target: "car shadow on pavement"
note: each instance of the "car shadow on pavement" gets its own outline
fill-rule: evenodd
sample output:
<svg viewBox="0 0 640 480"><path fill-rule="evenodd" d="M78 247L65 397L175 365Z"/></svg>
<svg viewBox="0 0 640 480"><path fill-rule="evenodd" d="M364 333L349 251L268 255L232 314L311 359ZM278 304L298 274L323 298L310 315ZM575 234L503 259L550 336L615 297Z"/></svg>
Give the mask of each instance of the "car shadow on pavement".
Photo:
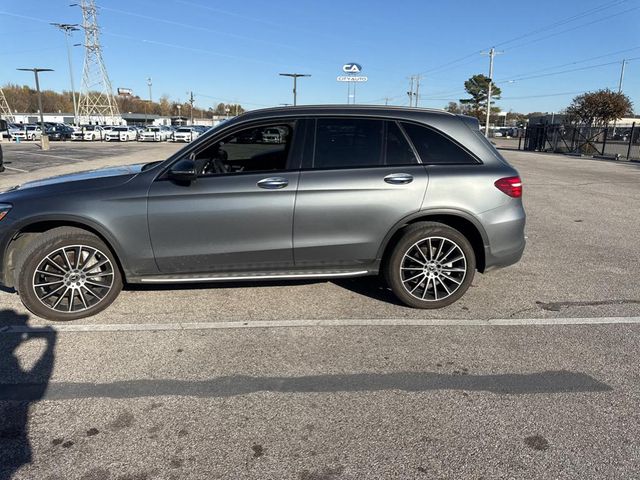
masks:
<svg viewBox="0 0 640 480"><path fill-rule="evenodd" d="M16 313L12 310L2 309L0 313L0 480L8 480L22 466L32 462L32 451L28 436L29 405L43 398L48 387L54 364L54 349L56 342L56 331L49 327L28 328L27 323L30 316ZM45 346L44 351L35 362L30 362L33 366L29 369L23 368L17 354L20 346L34 339L44 339ZM18 330L17 332L6 331L7 327ZM15 396L15 390L21 391L23 395Z"/></svg>
<svg viewBox="0 0 640 480"><path fill-rule="evenodd" d="M380 276L369 276L365 277L360 277L336 280L332 280L332 283L351 292L380 301L407 308L393 293Z"/></svg>
<svg viewBox="0 0 640 480"><path fill-rule="evenodd" d="M544 371L536 373L475 375L459 373L447 374L428 372L408 372L316 375L293 377L274 377L230 376L201 380L159 379L143 379L105 383L57 382L50 385L46 392L46 399L59 400L94 398L106 398L123 399L164 396L187 396L204 398L227 397L263 392L282 393L308 393L371 392L397 390L408 392L423 392L443 390L479 391L505 395L530 394L550 394L596 392L611 392L613 388L584 373L564 371ZM42 397L29 385L13 385L11 393L0 396L0 400L33 401Z"/></svg>
<svg viewBox="0 0 640 480"><path fill-rule="evenodd" d="M282 287L310 285L322 283L331 283L348 291L380 301L399 306L405 306L395 296L380 277L376 276L361 277L335 280L326 279L312 280L279 280L253 281L181 284L127 284L125 289L132 291L156 291L179 290L208 290L221 289Z"/></svg>

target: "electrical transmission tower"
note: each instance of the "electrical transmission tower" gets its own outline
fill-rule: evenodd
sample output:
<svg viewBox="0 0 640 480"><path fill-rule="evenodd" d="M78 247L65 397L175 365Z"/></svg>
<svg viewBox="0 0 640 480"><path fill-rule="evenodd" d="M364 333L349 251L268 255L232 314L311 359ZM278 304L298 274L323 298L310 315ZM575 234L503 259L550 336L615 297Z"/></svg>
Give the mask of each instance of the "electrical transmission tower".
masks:
<svg viewBox="0 0 640 480"><path fill-rule="evenodd" d="M119 114L119 110L113 94L111 85L103 59L101 46L99 40L99 29L97 21L97 8L94 0L81 0L80 5L83 17L82 26L85 32L85 53L82 84L78 108L78 115L85 121L98 121L102 123L114 123Z"/></svg>
<svg viewBox="0 0 640 480"><path fill-rule="evenodd" d="M0 118L4 118L7 122L13 122L14 120L13 114L9 106L4 93L0 87Z"/></svg>

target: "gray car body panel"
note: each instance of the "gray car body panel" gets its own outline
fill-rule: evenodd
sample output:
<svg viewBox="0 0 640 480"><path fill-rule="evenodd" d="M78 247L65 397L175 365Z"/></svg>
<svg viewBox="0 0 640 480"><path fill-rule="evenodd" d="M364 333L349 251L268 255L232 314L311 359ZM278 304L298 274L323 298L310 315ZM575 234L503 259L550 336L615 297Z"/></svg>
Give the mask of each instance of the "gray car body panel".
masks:
<svg viewBox="0 0 640 480"><path fill-rule="evenodd" d="M439 111L403 108L347 106L329 106L275 108L246 113L211 130L167 159L143 171L137 166L98 171L36 182L19 189L0 194L0 203L10 203L14 207L0 224L0 253L5 263L7 246L20 231L37 222L58 222L87 227L100 235L114 249L128 282L138 282L148 277L243 272L252 273L349 269L376 273L386 245L397 229L417 219L444 214L463 217L476 226L483 240L487 269L517 262L524 248L524 212L521 199L512 199L493 186L494 180L518 174L477 131L477 121ZM402 167L274 172L258 174L229 175L199 179L188 186L178 186L163 178L164 172L176 161L242 127L278 119L312 119L325 116L366 117L425 124L440 131L465 148L480 161L477 165L417 165ZM290 183L286 190L266 191L258 189L254 183L267 176L286 176ZM386 174L410 172L415 181L406 185L387 185L382 179ZM12 281L3 267L1 282L10 285Z"/></svg>

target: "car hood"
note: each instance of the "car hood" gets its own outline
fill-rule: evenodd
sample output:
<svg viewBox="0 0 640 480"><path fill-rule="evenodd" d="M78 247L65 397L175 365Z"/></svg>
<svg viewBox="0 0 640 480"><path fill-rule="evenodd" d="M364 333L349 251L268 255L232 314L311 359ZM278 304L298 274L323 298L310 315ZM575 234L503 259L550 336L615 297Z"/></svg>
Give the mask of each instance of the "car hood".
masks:
<svg viewBox="0 0 640 480"><path fill-rule="evenodd" d="M126 177L121 180L126 181L130 175L134 175L140 172L145 164L139 164L105 168L63 175L27 182L11 190L21 190L58 184L88 180L99 179L111 177Z"/></svg>

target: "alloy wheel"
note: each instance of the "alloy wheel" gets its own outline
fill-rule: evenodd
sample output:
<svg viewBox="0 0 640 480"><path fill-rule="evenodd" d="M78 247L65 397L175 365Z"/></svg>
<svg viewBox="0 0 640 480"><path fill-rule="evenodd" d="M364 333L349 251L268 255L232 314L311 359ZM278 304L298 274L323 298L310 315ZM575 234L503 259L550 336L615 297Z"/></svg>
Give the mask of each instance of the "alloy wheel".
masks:
<svg viewBox="0 0 640 480"><path fill-rule="evenodd" d="M108 256L94 247L83 245L74 245L60 248L47 255L38 265L34 273L32 285L34 293L40 302L48 308L59 312L74 313L90 309L103 300L111 290L114 280L114 266Z"/></svg>
<svg viewBox="0 0 640 480"><path fill-rule="evenodd" d="M467 268L467 261L464 253L460 246L448 238L440 237L429 237L420 240L407 249L400 264L400 279L405 290L414 297L423 301L439 301L447 298L457 291L465 279Z"/></svg>

